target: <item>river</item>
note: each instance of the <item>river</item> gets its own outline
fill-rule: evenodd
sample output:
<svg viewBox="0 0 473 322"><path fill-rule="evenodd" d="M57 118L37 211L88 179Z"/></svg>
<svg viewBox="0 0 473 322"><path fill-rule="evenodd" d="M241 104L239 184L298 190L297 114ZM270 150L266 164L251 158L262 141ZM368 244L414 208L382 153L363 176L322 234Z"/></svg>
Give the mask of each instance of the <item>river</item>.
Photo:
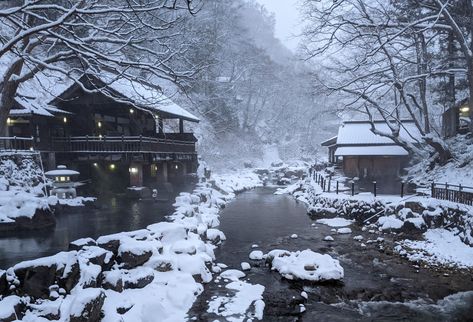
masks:
<svg viewBox="0 0 473 322"><path fill-rule="evenodd" d="M264 321L374 321L467 321L473 319L473 279L467 272L451 272L447 274L444 270L436 270L419 267L393 254L383 245L389 243L390 235L383 235L385 242L368 244L366 248L361 248L360 243L353 241L353 236L363 234L366 240L371 237L355 225L351 226L353 233L349 235L334 235L329 226L318 224L312 226L313 221L307 216L305 205L297 202L290 196L273 195L274 189L260 188L240 195L222 211L220 229L226 234L227 239L216 252L217 262L223 262L231 268L240 269L240 262L251 262L248 257L254 243L265 253L273 249L301 250L308 249L322 253L327 253L339 260L345 271L344 283L336 284L312 284L283 280L278 273L272 272L261 262L252 262L252 266L246 277L252 283L257 283L265 286L264 299L266 304ZM219 316L206 313L208 301L217 296L223 296L229 291L220 284L212 282L205 286L204 292L192 309L191 316L203 321L212 321ZM304 304L307 310L303 315L299 314L298 304L304 302L300 295L301 291L308 292L309 299ZM333 235L335 242L327 242L322 239L328 235ZM453 296L444 301L436 302L449 295ZM298 234L298 239L289 238L293 234Z"/></svg>

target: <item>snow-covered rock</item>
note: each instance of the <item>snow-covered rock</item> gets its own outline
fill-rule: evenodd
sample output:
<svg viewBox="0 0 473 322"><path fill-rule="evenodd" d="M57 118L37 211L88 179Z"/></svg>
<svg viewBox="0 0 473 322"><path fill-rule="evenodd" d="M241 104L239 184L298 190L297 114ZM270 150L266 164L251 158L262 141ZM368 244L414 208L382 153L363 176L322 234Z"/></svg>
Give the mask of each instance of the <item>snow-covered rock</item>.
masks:
<svg viewBox="0 0 473 322"><path fill-rule="evenodd" d="M346 219L345 218L335 217L336 218L332 218L326 219L328 218L320 219L316 220L317 223L328 225L328 226L337 228L340 227L345 227L350 225L355 221Z"/></svg>
<svg viewBox="0 0 473 322"><path fill-rule="evenodd" d="M323 238L325 239L322 240L327 241L334 241L334 238L331 236L329 235Z"/></svg>
<svg viewBox="0 0 473 322"><path fill-rule="evenodd" d="M262 251L258 250L256 250L252 251L249 255L249 259L254 260L262 260L264 257L264 253Z"/></svg>
<svg viewBox="0 0 473 322"><path fill-rule="evenodd" d="M346 227L342 228L337 229L337 233L340 234L351 234L352 232L352 230L350 228Z"/></svg>
<svg viewBox="0 0 473 322"><path fill-rule="evenodd" d="M271 265L272 269L278 271L283 277L292 280L324 281L341 280L344 276L344 271L337 260L326 254L322 255L308 249L303 251L292 252L277 250L268 253L268 257L271 261Z"/></svg>
<svg viewBox="0 0 473 322"><path fill-rule="evenodd" d="M241 265L242 270L245 271L249 270L251 269L251 265L247 262L242 262Z"/></svg>

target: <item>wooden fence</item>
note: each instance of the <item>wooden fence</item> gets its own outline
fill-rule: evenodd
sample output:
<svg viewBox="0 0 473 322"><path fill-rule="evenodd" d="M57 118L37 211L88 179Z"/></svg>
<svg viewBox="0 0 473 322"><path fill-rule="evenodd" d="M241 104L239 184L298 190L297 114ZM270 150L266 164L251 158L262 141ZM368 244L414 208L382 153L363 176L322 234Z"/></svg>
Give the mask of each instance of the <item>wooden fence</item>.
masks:
<svg viewBox="0 0 473 322"><path fill-rule="evenodd" d="M431 192L431 197L436 199L445 200L468 205L473 205L473 187L443 183L432 183L430 188ZM348 181L348 187L342 187L339 181L331 179L330 177L314 171L309 173L317 184L321 187L324 192L332 192L337 194L342 193L348 194L352 196L357 193L357 184L353 181ZM405 196L407 184L402 180L399 184L399 194L401 198ZM375 196L377 195L378 183L373 180L371 191ZM428 191L428 187L417 187L420 188L426 188Z"/></svg>
<svg viewBox="0 0 473 322"><path fill-rule="evenodd" d="M469 187L460 185L454 185L446 183L445 184L435 183L431 183L431 195L433 198L450 201L454 202L461 203L468 205L473 205L473 187Z"/></svg>
<svg viewBox="0 0 473 322"><path fill-rule="evenodd" d="M34 149L34 141L32 137L19 137L13 136L15 137L0 137L0 151L29 151Z"/></svg>

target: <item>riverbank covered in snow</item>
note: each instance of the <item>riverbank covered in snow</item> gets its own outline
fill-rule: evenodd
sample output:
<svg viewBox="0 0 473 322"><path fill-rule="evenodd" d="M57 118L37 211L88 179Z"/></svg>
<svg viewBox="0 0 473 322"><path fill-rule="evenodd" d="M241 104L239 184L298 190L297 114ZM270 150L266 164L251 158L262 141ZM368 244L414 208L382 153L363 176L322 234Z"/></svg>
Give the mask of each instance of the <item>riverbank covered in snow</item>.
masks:
<svg viewBox="0 0 473 322"><path fill-rule="evenodd" d="M181 193L176 199L176 212L169 217L170 221L153 224L144 229L104 236L97 239L85 238L71 243L70 250L53 256L20 263L0 273L0 320L5 321L21 320L26 321L53 320L64 321L95 321L102 317L104 321L153 321L157 315L161 321L181 321L188 318L187 313L198 295L203 291L203 284L212 281L213 274L222 272L222 267L215 264L214 249L226 236L215 227L219 224L219 210L235 197L236 193L262 184L258 176L250 172L214 177L212 181L199 184L193 193ZM234 289L248 290L235 279ZM256 304L252 302L248 306L254 304L259 308L258 317L262 314L261 303Z"/></svg>
<svg viewBox="0 0 473 322"><path fill-rule="evenodd" d="M340 220L346 219L355 220L358 225L362 226L364 231L381 236L372 239L382 238L386 233L394 240L393 251L402 256L412 261L433 267L444 267L466 269L473 269L473 263L470 257L473 253L473 207L446 201L420 196L408 196L404 197L384 195L375 197L369 193L365 193L352 196L341 194L323 192L319 185L314 180L306 179L277 192L292 194L298 200L307 204L309 215L315 219L341 217ZM367 243L361 240L357 241L361 244Z"/></svg>

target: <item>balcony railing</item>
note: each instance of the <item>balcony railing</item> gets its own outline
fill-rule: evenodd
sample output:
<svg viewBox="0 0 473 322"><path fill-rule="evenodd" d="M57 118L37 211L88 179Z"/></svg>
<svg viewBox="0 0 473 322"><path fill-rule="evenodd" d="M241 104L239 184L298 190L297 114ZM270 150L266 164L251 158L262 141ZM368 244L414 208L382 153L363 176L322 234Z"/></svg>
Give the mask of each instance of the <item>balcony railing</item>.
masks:
<svg viewBox="0 0 473 322"><path fill-rule="evenodd" d="M169 135L168 138L160 138L140 136L105 136L101 137L95 136L55 137L52 140L52 150L59 152L92 153L195 153L195 140L182 140L172 139L173 135ZM189 138L194 136L190 134Z"/></svg>
<svg viewBox="0 0 473 322"><path fill-rule="evenodd" d="M0 151L29 151L33 150L34 146L34 141L32 137L18 137L14 136L12 137L0 137Z"/></svg>

